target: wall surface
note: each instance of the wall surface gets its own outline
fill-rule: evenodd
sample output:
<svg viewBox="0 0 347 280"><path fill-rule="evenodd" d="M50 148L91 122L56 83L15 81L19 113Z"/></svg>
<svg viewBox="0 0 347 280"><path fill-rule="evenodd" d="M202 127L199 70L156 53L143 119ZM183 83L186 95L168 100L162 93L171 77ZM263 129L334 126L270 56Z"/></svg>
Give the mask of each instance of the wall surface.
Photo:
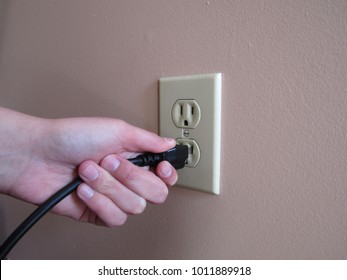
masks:
<svg viewBox="0 0 347 280"><path fill-rule="evenodd" d="M144 214L130 218L125 226L113 229L78 223L63 217L51 215L44 218L15 248L9 257L16 259L296 259L347 259L347 1L307 0L260 1L184 0L118 1L66 0L0 0L0 105L34 115L52 118L71 116L104 116L120 118L149 130L158 132L158 78L165 76L218 72L223 72L222 145L221 196L213 196L176 187L172 188L167 202L159 206L149 205ZM30 205L2 196L0 202L1 241L34 208Z"/></svg>

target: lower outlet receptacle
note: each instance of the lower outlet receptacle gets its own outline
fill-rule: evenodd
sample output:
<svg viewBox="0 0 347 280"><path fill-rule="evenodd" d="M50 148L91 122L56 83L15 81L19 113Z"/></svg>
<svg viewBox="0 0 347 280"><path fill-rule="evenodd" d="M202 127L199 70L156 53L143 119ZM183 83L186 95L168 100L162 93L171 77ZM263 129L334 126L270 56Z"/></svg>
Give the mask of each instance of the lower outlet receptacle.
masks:
<svg viewBox="0 0 347 280"><path fill-rule="evenodd" d="M191 139L181 138L177 138L176 140L177 144L183 145L187 145L189 153L188 158L186 162L186 167L194 168L195 167L198 165L200 158L200 149L198 144L195 140Z"/></svg>

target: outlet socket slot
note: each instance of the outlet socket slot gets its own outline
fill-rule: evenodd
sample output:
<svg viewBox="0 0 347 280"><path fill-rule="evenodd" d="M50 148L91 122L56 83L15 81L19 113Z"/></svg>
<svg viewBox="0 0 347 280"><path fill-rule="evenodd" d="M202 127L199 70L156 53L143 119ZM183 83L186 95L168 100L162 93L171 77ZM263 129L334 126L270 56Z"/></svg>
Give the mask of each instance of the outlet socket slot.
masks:
<svg viewBox="0 0 347 280"><path fill-rule="evenodd" d="M189 128L191 129L196 128L200 121L201 117L201 110L199 104L193 99L178 99L174 104L172 108L171 114L173 122L177 128Z"/></svg>

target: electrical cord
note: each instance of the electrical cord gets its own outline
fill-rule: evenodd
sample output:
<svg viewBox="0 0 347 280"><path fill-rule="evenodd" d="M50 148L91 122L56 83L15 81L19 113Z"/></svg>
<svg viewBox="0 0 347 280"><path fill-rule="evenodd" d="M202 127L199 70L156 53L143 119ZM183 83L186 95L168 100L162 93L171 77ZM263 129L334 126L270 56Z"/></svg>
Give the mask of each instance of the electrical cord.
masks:
<svg viewBox="0 0 347 280"><path fill-rule="evenodd" d="M76 190L79 185L83 182L79 177L58 191L49 198L27 217L11 234L0 247L0 258L1 260L5 259L8 254L16 244L30 229L33 226L48 212L62 200ZM184 145L177 145L173 148L161 153L145 153L133 158L127 160L138 166L146 166L155 167L162 161L167 161L171 163L175 169L180 169L185 166L188 155L188 146Z"/></svg>

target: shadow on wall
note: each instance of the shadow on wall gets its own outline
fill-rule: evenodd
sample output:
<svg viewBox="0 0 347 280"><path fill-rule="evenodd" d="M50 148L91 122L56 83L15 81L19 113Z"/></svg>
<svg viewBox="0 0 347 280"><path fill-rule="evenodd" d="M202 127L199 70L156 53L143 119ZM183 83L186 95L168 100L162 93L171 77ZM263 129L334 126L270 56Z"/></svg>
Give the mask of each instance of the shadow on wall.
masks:
<svg viewBox="0 0 347 280"><path fill-rule="evenodd" d="M5 210L4 212L4 207L3 203L0 203L0 222L1 220L0 225L0 244L2 244L2 243L5 239L6 238L7 238L5 230L5 225L7 224L6 221L6 215L4 214Z"/></svg>
<svg viewBox="0 0 347 280"><path fill-rule="evenodd" d="M1 61L3 45L4 43L4 36L6 23L7 13L10 1L11 0L3 0L1 1L0 2L0 61ZM0 203L0 222L1 220L0 227L0 245L6 237L5 232L6 218L4 214L4 207L3 203Z"/></svg>

